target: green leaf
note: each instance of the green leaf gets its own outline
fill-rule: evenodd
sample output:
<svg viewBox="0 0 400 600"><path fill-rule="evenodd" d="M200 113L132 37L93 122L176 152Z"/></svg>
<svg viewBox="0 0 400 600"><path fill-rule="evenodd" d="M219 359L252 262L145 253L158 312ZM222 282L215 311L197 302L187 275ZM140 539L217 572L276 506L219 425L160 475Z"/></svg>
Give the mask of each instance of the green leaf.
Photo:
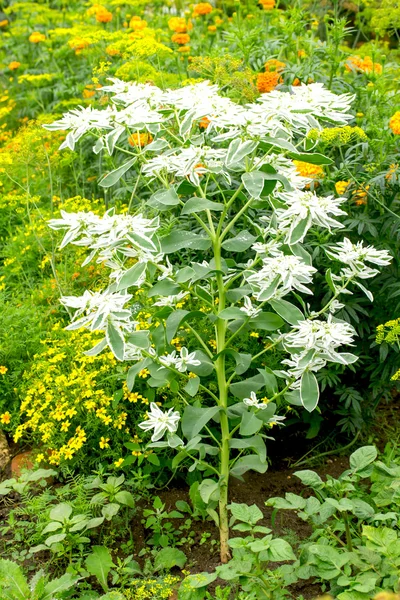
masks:
<svg viewBox="0 0 400 600"><path fill-rule="evenodd" d="M245 313L242 311L237 307L228 307L218 313L218 318L225 320L230 320L239 319L244 320L247 318Z"/></svg>
<svg viewBox="0 0 400 600"><path fill-rule="evenodd" d="M0 562L0 591L2 588L4 592L7 586L13 595L12 598L16 600L25 600L30 597L30 589L22 570L17 564L9 560L1 559Z"/></svg>
<svg viewBox="0 0 400 600"><path fill-rule="evenodd" d="M371 445L372 446L365 446L360 448L350 455L350 466L351 470L355 473L361 472L368 467L376 460L377 456L377 451L376 447Z"/></svg>
<svg viewBox="0 0 400 600"><path fill-rule="evenodd" d="M240 479L244 473L250 470L256 471L260 473L265 473L268 468L268 464L266 461L262 461L258 455L251 454L242 457L237 460L230 472L232 476Z"/></svg>
<svg viewBox="0 0 400 600"><path fill-rule="evenodd" d="M252 449L259 455L261 462L266 462L266 448L265 443L261 435L256 435L245 439L237 438L231 438L229 441L229 447L235 449Z"/></svg>
<svg viewBox="0 0 400 600"><path fill-rule="evenodd" d="M256 392L262 388L263 388L265 384L265 380L262 374L258 374L250 378L230 385L230 390L233 395L238 398L242 400L247 397L250 397L250 392Z"/></svg>
<svg viewBox="0 0 400 600"><path fill-rule="evenodd" d="M130 392L131 391L132 391L135 381L135 379L137 375L140 371L148 366L152 363L151 359L147 358L138 362L131 367L130 368L127 375L127 386Z"/></svg>
<svg viewBox="0 0 400 600"><path fill-rule="evenodd" d="M240 434L245 436L249 436L253 435L259 431L263 424L263 422L259 419L257 417L255 413L248 411L243 413L241 422L240 427Z"/></svg>
<svg viewBox="0 0 400 600"><path fill-rule="evenodd" d="M228 506L235 520L254 526L263 518L263 514L259 507L255 504L251 505L235 503L233 502Z"/></svg>
<svg viewBox="0 0 400 600"><path fill-rule="evenodd" d="M111 350L114 355L118 360L122 361L124 360L125 346L125 341L123 336L120 330L113 326L112 321L108 321L107 326L106 332L106 336L107 342Z"/></svg>
<svg viewBox="0 0 400 600"><path fill-rule="evenodd" d="M159 190L152 196L148 202L148 205L154 208L163 210L179 205L180 201L176 192L174 188L170 188L167 190Z"/></svg>
<svg viewBox="0 0 400 600"><path fill-rule="evenodd" d="M303 373L301 379L300 394L303 407L309 412L312 412L316 407L318 403L319 397L319 389L317 380L314 374L310 370Z"/></svg>
<svg viewBox="0 0 400 600"><path fill-rule="evenodd" d="M159 281L149 290L147 294L149 298L156 296L164 296L177 295L181 291L181 287L172 281L168 279L163 280Z"/></svg>
<svg viewBox="0 0 400 600"><path fill-rule="evenodd" d="M50 536L46 539L45 540L45 544L50 547L51 546L54 544L58 544L58 543L63 541L66 537L66 534L64 533L60 533L62 534L58 534L51 536Z"/></svg>
<svg viewBox="0 0 400 600"><path fill-rule="evenodd" d="M122 490L122 491L116 493L115 498L115 500L119 503L127 506L131 508L135 508L135 503L132 495L130 492Z"/></svg>
<svg viewBox="0 0 400 600"><path fill-rule="evenodd" d="M172 312L168 317L166 321L166 337L169 344L174 337L177 331L182 324L187 320L193 318L204 318L204 313L200 311L189 311L181 309L177 309Z"/></svg>
<svg viewBox="0 0 400 600"><path fill-rule="evenodd" d="M333 164L333 160L320 153L299 153L291 152L288 156L292 159L316 165L329 165Z"/></svg>
<svg viewBox="0 0 400 600"><path fill-rule="evenodd" d="M198 250L207 250L211 245L211 240L207 237L186 231L181 230L172 232L161 240L161 251L165 254L169 254L180 250L184 248L188 248Z"/></svg>
<svg viewBox="0 0 400 600"><path fill-rule="evenodd" d="M40 596L40 600L53 600L57 594L63 591L69 590L80 578L76 577L69 573L66 573L59 578L58 578L47 583L44 588L44 593Z"/></svg>
<svg viewBox="0 0 400 600"><path fill-rule="evenodd" d="M258 146L258 142L253 141L249 140L242 142L240 138L235 138L229 145L226 157L226 165L229 167L236 167L237 164L242 162L244 158L253 152Z"/></svg>
<svg viewBox="0 0 400 600"><path fill-rule="evenodd" d="M219 483L213 480L209 479L204 479L200 484L198 488L199 493L201 498L205 504L209 504L210 501L218 502L220 495L220 487Z"/></svg>
<svg viewBox="0 0 400 600"><path fill-rule="evenodd" d="M217 577L217 573L201 572L203 573L197 573L189 576L184 579L183 584L188 590L194 589L205 588L213 582ZM178 600L182 600L180 596L178 596ZM197 600L195 597L193 600ZM192 596L189 597L192 598Z"/></svg>
<svg viewBox="0 0 400 600"><path fill-rule="evenodd" d="M116 169L107 174L99 183L99 187L107 188L112 186L116 184L121 178L132 166L136 161L136 157L134 157Z"/></svg>
<svg viewBox="0 0 400 600"><path fill-rule="evenodd" d="M259 199L263 191L265 178L263 173L258 171L252 171L254 172L244 173L241 178L245 188L251 197Z"/></svg>
<svg viewBox="0 0 400 600"><path fill-rule="evenodd" d="M307 217L306 219L302 219L290 232L289 243L290 246L294 245L302 241L306 233L309 228L311 223L311 219Z"/></svg>
<svg viewBox="0 0 400 600"><path fill-rule="evenodd" d="M165 570L169 570L175 567L183 568L187 560L186 556L183 551L176 548L166 547L159 551L156 555L154 561L154 571Z"/></svg>
<svg viewBox="0 0 400 600"><path fill-rule="evenodd" d="M319 491L323 489L325 485L319 475L313 471L309 470L304 470L300 471L297 471L293 474L300 479L303 484L310 487L315 490Z"/></svg>
<svg viewBox="0 0 400 600"><path fill-rule="evenodd" d="M249 321L249 326L253 329L258 329L263 330L272 331L276 330L280 328L284 325L284 321L278 314L270 312L261 312L257 317L253 318Z"/></svg>
<svg viewBox="0 0 400 600"><path fill-rule="evenodd" d="M189 405L186 406L182 416L182 432L187 439L191 439L195 437L211 419L219 413L221 407L215 406L207 408L200 408Z"/></svg>
<svg viewBox="0 0 400 600"><path fill-rule="evenodd" d="M222 242L222 246L225 250L235 252L242 252L248 249L255 241L257 237L253 235L248 231L244 230L238 234L234 237L229 239Z"/></svg>
<svg viewBox="0 0 400 600"><path fill-rule="evenodd" d="M149 330L138 330L140 331L135 331L129 334L128 342L141 349L145 349L149 348L150 344L149 334L150 334Z"/></svg>
<svg viewBox="0 0 400 600"><path fill-rule="evenodd" d="M118 284L116 290L118 291L126 289L137 284L137 283L142 276L147 267L147 263L141 262L135 263L135 265L125 272Z"/></svg>
<svg viewBox="0 0 400 600"><path fill-rule="evenodd" d="M294 305L287 301L282 299L276 300L277 299L272 300L272 299L268 301L272 307L284 320L293 325L295 325L300 321L306 320L303 313Z"/></svg>
<svg viewBox="0 0 400 600"><path fill-rule="evenodd" d="M195 359L200 361L202 363L198 366L189 365L189 369L190 371L201 377L210 375L214 369L214 363L211 361L210 357L201 350L194 350Z"/></svg>
<svg viewBox="0 0 400 600"><path fill-rule="evenodd" d="M184 392L185 391L192 397L194 397L197 393L199 388L200 382L200 378L196 376L197 377L193 377L189 378L187 383L184 388Z"/></svg>
<svg viewBox="0 0 400 600"><path fill-rule="evenodd" d="M224 205L220 203L215 202L202 198L194 197L187 200L181 212L182 215L190 214L200 212L205 210L220 211L224 210Z"/></svg>
<svg viewBox="0 0 400 600"><path fill-rule="evenodd" d="M268 550L267 549L268 560L275 562L280 562L287 561L296 560L296 557L290 545L287 541L277 538L279 539L272 539L270 542L270 546Z"/></svg>
<svg viewBox="0 0 400 600"><path fill-rule="evenodd" d="M66 503L61 503L52 508L49 514L50 519L54 521L63 522L71 516L73 509L71 505Z"/></svg>
<svg viewBox="0 0 400 600"><path fill-rule="evenodd" d="M85 563L87 571L97 579L104 591L108 591L108 585L107 581L108 575L112 567L115 566L111 557L110 551L105 546L93 546L91 554L86 557Z"/></svg>

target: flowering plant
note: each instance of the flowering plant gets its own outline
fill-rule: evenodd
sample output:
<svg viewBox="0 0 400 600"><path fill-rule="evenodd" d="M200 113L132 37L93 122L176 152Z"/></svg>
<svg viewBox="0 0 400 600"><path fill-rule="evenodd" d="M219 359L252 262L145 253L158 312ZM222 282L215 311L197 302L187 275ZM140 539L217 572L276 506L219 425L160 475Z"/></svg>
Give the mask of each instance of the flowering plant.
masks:
<svg viewBox="0 0 400 600"><path fill-rule="evenodd" d="M90 212L62 213L62 218L49 221L52 228L66 231L61 247L70 243L90 249L84 265L95 259L111 270L107 289L62 298L62 304L76 313L68 329L87 328L105 335L87 354L96 355L108 346L117 360L132 362L126 382L131 391L138 373L148 370L147 384L158 391L167 385L176 395L176 405L165 413L155 402L141 428L153 434L149 447L177 449L172 467L191 461L190 469L205 473L199 490L220 530L221 561L228 561L228 477L242 477L248 470L267 471L264 428L283 421L276 413L278 404L292 404L313 412L318 403L319 389L315 373L330 361L346 365L356 362L357 356L341 348L353 343L355 332L352 325L337 318L345 296L355 284L372 300L363 282L377 273L376 267L390 264L389 253L347 239L326 249L333 266L324 274L331 293L324 307L312 306L314 279L317 274L305 240L311 229L341 230L344 198L319 197L312 188L312 179L299 175L293 160L324 166L332 161L313 150L308 131L330 124L345 124L351 120L349 95L335 95L318 83L262 95L256 103L245 106L235 104L206 82L171 91L114 79L102 91L112 96L111 105L101 110L90 107L74 110L46 128L69 130L62 147L72 149L84 134L95 137L93 152L113 156L116 168L101 179L100 185L106 189L124 181L130 194L129 213L121 216L111 208L101 217ZM241 340L251 328L266 332L266 345L254 355L242 351ZM154 301L148 329L141 328L137 316L141 308L134 291L140 288ZM272 369L265 360L276 347L286 354L280 369ZM202 336L205 320L215 328L215 347L211 350ZM171 342L178 333L186 332L186 345L177 353ZM192 310L181 308L190 298Z"/></svg>

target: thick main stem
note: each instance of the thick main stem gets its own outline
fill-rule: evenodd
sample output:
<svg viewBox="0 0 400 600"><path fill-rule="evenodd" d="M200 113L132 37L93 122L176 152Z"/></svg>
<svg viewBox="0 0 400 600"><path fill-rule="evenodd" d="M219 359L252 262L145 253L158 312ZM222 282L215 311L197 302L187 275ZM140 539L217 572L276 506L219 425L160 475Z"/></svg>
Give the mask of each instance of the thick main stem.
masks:
<svg viewBox="0 0 400 600"><path fill-rule="evenodd" d="M220 547L221 562L226 563L230 559L229 544L228 501L229 477L229 465L230 453L229 442L230 436L229 423L227 415L228 397L228 385L226 380L225 359L224 353L226 337L226 321L222 319L217 319L216 326L216 334L217 352L219 356L215 364L216 374L217 374L219 405L222 409L220 414L221 432L220 469L220 488L219 511ZM223 310L226 304L224 284L221 272L219 272L217 276L219 311ZM214 252L216 270L221 271L221 243L219 238L214 241Z"/></svg>

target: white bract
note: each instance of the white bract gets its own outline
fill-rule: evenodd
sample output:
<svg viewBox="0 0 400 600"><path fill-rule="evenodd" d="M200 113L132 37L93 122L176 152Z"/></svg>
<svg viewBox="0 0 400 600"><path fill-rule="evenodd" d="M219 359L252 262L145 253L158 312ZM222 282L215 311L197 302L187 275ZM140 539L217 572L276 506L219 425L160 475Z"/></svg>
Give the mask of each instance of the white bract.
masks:
<svg viewBox="0 0 400 600"><path fill-rule="evenodd" d="M139 427L145 431L149 431L153 430L151 440L155 442L161 439L167 432L172 434L176 432L177 430L180 419L180 414L172 408L165 412L164 412L158 407L156 403L152 402L150 405L150 410L148 413L148 419L140 423Z"/></svg>

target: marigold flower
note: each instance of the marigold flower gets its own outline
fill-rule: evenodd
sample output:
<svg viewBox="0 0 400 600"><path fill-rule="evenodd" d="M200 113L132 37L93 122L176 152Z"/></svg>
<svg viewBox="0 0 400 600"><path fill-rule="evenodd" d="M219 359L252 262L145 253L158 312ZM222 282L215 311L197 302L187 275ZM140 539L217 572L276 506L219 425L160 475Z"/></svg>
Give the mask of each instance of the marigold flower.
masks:
<svg viewBox="0 0 400 600"><path fill-rule="evenodd" d="M185 18L181 17L171 17L168 22L168 26L170 30L175 32L176 33L185 33L189 30L193 28L192 24L190 21L187 23Z"/></svg>
<svg viewBox="0 0 400 600"><path fill-rule="evenodd" d="M260 93L265 93L270 92L275 89L278 84L282 82L282 79L278 71L273 72L259 73L257 77L257 83L256 81L257 88Z"/></svg>
<svg viewBox="0 0 400 600"><path fill-rule="evenodd" d="M171 41L180 45L186 45L190 41L190 37L188 34L176 33L171 37Z"/></svg>
<svg viewBox="0 0 400 600"><path fill-rule="evenodd" d="M300 79L296 77L293 81L292 84L292 86L300 86L301 84L301 83Z"/></svg>
<svg viewBox="0 0 400 600"><path fill-rule="evenodd" d="M184 45L186 46L181 46L178 48L178 52L183 53L189 53L191 49L190 46L188 46Z"/></svg>
<svg viewBox="0 0 400 600"><path fill-rule="evenodd" d="M266 61L265 66L265 71L268 72L280 72L284 70L287 64L283 62L276 59L270 59Z"/></svg>
<svg viewBox="0 0 400 600"><path fill-rule="evenodd" d="M208 14L212 12L213 8L211 4L207 2L203 2L195 5L193 11L193 16L195 17L204 15Z"/></svg>
<svg viewBox="0 0 400 600"><path fill-rule="evenodd" d="M9 424L11 420L11 415L8 411L0 415L0 423L5 424Z"/></svg>
<svg viewBox="0 0 400 600"><path fill-rule="evenodd" d="M100 439L99 446L102 449L108 448L110 447L108 442L110 441L110 438L106 438L102 436Z"/></svg>
<svg viewBox="0 0 400 600"><path fill-rule="evenodd" d="M335 183L335 189L336 191L339 196L343 196L350 183L350 181L339 181Z"/></svg>
<svg viewBox="0 0 400 600"><path fill-rule="evenodd" d="M88 99L94 96L96 91L85 88L83 91L82 96L83 94L83 98Z"/></svg>
<svg viewBox="0 0 400 600"><path fill-rule="evenodd" d="M45 41L46 37L43 33L39 32L32 32L30 36L29 37L29 41L32 43L39 43L43 41Z"/></svg>
<svg viewBox="0 0 400 600"><path fill-rule="evenodd" d="M297 54L299 58L303 58L307 55L305 50L303 49L299 49L297 53Z"/></svg>
<svg viewBox="0 0 400 600"><path fill-rule="evenodd" d="M397 111L391 118L389 122L389 126L393 133L397 135L400 135L400 111Z"/></svg>
<svg viewBox="0 0 400 600"><path fill-rule="evenodd" d="M347 62L345 65L346 70L350 72L353 71L362 72L367 74L371 73L380 74L382 73L382 65L378 63L374 63L371 57L367 56L363 59L359 56L355 55L348 58Z"/></svg>
<svg viewBox="0 0 400 600"><path fill-rule="evenodd" d="M5 375L8 370L9 369L5 366L0 366L0 373L1 375Z"/></svg>
<svg viewBox="0 0 400 600"><path fill-rule="evenodd" d="M8 25L8 21L9 20L5 19L1 21L0 22L0 27L6 27Z"/></svg>
<svg viewBox="0 0 400 600"><path fill-rule="evenodd" d="M128 137L128 141L129 145L133 147L136 146L143 147L149 144L153 141L153 137L148 133L141 133L137 132L133 134L132 134Z"/></svg>
<svg viewBox="0 0 400 600"><path fill-rule="evenodd" d="M8 66L9 69L11 70L15 70L19 68L21 64L20 62L16 61L11 61Z"/></svg>
<svg viewBox="0 0 400 600"><path fill-rule="evenodd" d="M259 4L261 4L264 10L270 10L274 9L275 5L275 0L259 0Z"/></svg>
<svg viewBox="0 0 400 600"><path fill-rule="evenodd" d="M324 177L324 172L322 168L318 165L316 165L302 161L294 160L293 163L295 164L297 171L301 176L314 179L320 178Z"/></svg>
<svg viewBox="0 0 400 600"><path fill-rule="evenodd" d="M370 185L367 185L363 187L358 189L356 189L353 193L353 198L355 202L355 204L359 206L368 204L367 203L367 198L369 188L370 190Z"/></svg>
<svg viewBox="0 0 400 600"><path fill-rule="evenodd" d="M199 127L202 129L206 129L209 125L210 123L210 119L206 116L202 118L199 123Z"/></svg>
<svg viewBox="0 0 400 600"><path fill-rule="evenodd" d="M210 33L214 33L218 30L217 29L216 25L212 25L208 26L208 30Z"/></svg>
<svg viewBox="0 0 400 600"><path fill-rule="evenodd" d="M135 16L133 17L132 17L129 23L129 28L134 29L132 30L139 31L144 29L148 26L147 21L143 20L142 20L140 16Z"/></svg>
<svg viewBox="0 0 400 600"><path fill-rule="evenodd" d="M396 180L398 167L399 165L394 163L392 164L391 164L388 171L385 176L385 179L389 182L393 182Z"/></svg>

